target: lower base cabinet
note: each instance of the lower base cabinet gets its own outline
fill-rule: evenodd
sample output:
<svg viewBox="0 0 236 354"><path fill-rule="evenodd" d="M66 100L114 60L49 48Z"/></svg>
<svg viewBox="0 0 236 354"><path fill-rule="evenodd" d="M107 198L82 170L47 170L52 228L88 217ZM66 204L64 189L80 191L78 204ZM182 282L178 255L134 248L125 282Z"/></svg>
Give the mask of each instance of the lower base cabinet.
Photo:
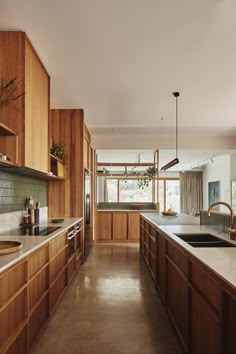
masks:
<svg viewBox="0 0 236 354"><path fill-rule="evenodd" d="M166 299L167 309L170 316L172 320L182 344L186 352L188 352L188 285L185 278L184 278L171 261L167 260L166 265L167 280L166 293Z"/></svg>
<svg viewBox="0 0 236 354"><path fill-rule="evenodd" d="M161 230L156 227L156 252L152 252L155 257L154 264L156 264L156 279L154 279L157 289L161 297L181 343L185 354L236 354L235 343L236 305L236 290L228 285L223 279L219 277L183 248L179 245ZM148 247L150 234L154 235L153 224L141 217L140 224L140 251L143 255L149 269L151 272L148 256L150 251Z"/></svg>
<svg viewBox="0 0 236 354"><path fill-rule="evenodd" d="M67 243L67 231L52 240L46 245L41 247L24 259L0 274L0 353L13 354L27 354L32 351L39 337L73 277L81 262L82 258L82 252L76 251L76 241L74 245L74 256L68 262Z"/></svg>
<svg viewBox="0 0 236 354"><path fill-rule="evenodd" d="M201 295L199 295L197 291L191 288L191 303L190 307L191 321L190 325L191 331L191 339L190 346L192 354L221 354L220 345L221 340L221 336L220 321L218 316L212 308Z"/></svg>

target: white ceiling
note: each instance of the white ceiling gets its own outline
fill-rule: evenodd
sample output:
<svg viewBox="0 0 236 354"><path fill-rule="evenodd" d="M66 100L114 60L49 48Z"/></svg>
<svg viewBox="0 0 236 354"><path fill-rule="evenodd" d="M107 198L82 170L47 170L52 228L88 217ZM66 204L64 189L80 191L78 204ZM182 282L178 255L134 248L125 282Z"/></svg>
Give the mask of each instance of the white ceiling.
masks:
<svg viewBox="0 0 236 354"><path fill-rule="evenodd" d="M101 147L107 136L114 132L122 137L126 136L126 145L135 149L142 139L142 148L150 148L149 134L157 136L173 135L175 131L175 100L171 93L180 90L179 105L179 134L205 136L236 136L236 72L235 68L236 58L235 34L236 30L236 1L229 0L50 0L1 0L0 30L22 30L26 32L46 67L51 77L51 108L84 108L86 122L94 138L95 147ZM153 144L158 149L158 139L153 139ZM115 141L122 148L122 138ZM144 132L145 138L139 139ZM108 144L112 145L111 137Z"/></svg>

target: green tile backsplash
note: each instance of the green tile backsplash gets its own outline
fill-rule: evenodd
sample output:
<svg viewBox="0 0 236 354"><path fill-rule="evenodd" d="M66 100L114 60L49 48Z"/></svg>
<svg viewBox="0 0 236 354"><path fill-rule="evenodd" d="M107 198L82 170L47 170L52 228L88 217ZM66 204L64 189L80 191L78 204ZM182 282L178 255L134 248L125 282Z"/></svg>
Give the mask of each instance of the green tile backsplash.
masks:
<svg viewBox="0 0 236 354"><path fill-rule="evenodd" d="M44 207L47 206L47 182L29 177L23 176L18 175L0 171L0 214L10 212L23 210L24 206L25 199L30 196L33 196L34 202L39 201L40 203L40 207Z"/></svg>

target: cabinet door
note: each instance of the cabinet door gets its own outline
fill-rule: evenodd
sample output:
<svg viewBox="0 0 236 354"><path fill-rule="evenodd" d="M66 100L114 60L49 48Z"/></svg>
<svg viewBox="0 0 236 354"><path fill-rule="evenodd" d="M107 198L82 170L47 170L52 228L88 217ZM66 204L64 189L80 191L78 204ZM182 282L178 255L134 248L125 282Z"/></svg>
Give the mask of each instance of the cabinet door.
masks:
<svg viewBox="0 0 236 354"><path fill-rule="evenodd" d="M198 292L191 288L191 305L190 312L191 318L191 346L190 350L191 354L221 354L220 345L220 326L219 319L217 315L210 305L206 301Z"/></svg>
<svg viewBox="0 0 236 354"><path fill-rule="evenodd" d="M165 292L166 286L166 268L165 261L166 263L165 256L165 239L162 235L158 233L157 257L157 286L162 297L165 298L165 296L166 290Z"/></svg>
<svg viewBox="0 0 236 354"><path fill-rule="evenodd" d="M28 40L26 40L25 45L25 88L26 92L25 99L25 166L41 171L48 172L49 170L49 134L48 130L49 118L49 77L38 57Z"/></svg>
<svg viewBox="0 0 236 354"><path fill-rule="evenodd" d="M222 302L223 306L222 313L223 311L222 322L223 333L222 342L222 354L234 354L235 352L235 329L236 307L236 293L231 290L230 292L227 291L223 291L223 298L222 296L223 301Z"/></svg>
<svg viewBox="0 0 236 354"><path fill-rule="evenodd" d="M127 222L127 218L128 214L126 213L114 212L113 215L113 240L127 240L127 229L128 227Z"/></svg>
<svg viewBox="0 0 236 354"><path fill-rule="evenodd" d="M139 241L140 223L140 214L138 213L128 213L128 240L133 241Z"/></svg>
<svg viewBox="0 0 236 354"><path fill-rule="evenodd" d="M112 213L106 212L97 212L96 215L96 240L99 241L111 241L112 239Z"/></svg>
<svg viewBox="0 0 236 354"><path fill-rule="evenodd" d="M180 339L185 349L185 352L188 352L187 347L188 349L188 285L186 280L172 263L171 261L167 259L166 266L166 277L167 281L166 292L166 300L168 311L169 312Z"/></svg>

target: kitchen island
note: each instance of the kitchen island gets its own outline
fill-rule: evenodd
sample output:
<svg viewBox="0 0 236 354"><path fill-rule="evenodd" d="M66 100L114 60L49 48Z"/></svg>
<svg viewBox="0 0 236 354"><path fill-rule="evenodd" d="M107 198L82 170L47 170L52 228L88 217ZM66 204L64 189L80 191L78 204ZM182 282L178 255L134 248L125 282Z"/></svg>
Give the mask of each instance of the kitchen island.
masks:
<svg viewBox="0 0 236 354"><path fill-rule="evenodd" d="M203 353L212 354L231 354L235 353L234 331L236 314L236 247L203 247L195 248L177 236L183 234L187 235L210 234L215 236L221 240L227 241L229 245L236 246L236 241L231 241L228 234L216 232L214 228L198 225L173 224L161 225L156 217L150 218L150 215L142 214L140 228L140 250L143 255L157 288L176 331L185 353L192 354L199 354Z"/></svg>
<svg viewBox="0 0 236 354"><path fill-rule="evenodd" d="M62 297L73 277L83 260L83 241L82 218L66 218L63 223L55 225L60 227L47 236L43 235L39 236L20 236L17 232L8 231L0 236L0 241L8 240L17 241L22 243L22 249L15 253L0 256L0 353L13 353L26 354L31 352L41 333ZM46 222L40 225L40 228L56 226L50 222ZM17 233L13 236L9 236L13 233Z"/></svg>

